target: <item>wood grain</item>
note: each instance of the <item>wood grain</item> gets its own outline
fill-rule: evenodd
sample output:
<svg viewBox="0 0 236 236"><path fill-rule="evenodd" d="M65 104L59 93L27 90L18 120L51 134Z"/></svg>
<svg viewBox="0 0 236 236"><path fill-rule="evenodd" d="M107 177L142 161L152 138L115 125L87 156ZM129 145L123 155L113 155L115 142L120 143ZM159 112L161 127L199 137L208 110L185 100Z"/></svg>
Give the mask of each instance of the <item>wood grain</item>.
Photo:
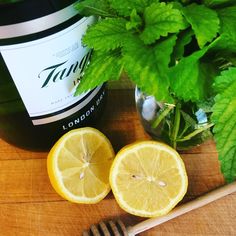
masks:
<svg viewBox="0 0 236 236"><path fill-rule="evenodd" d="M67 202L57 195L51 186L47 175L46 162L47 152L33 152L21 149L8 144L0 139L0 236L11 236L15 235L19 236L44 235L42 236L61 235L80 235L83 230L88 228L92 224L97 224L100 220L113 219L119 217L124 221L126 225L132 225L144 219L137 217L127 214L118 206L111 192L105 199L99 203L94 205L80 205ZM141 234L139 234L144 236L151 235L169 235L173 236L184 235L236 235L236 228L233 226L236 219L236 194L232 194L224 198L192 212L175 219ZM97 127L109 137L116 152L122 147L137 140L151 139L144 131L141 125L135 109L133 90L113 90L109 92L107 105L102 118ZM189 179L189 184L188 191L183 201L184 202L188 201L225 183L222 175L221 175L214 142L211 140L193 149L180 153L185 163Z"/></svg>

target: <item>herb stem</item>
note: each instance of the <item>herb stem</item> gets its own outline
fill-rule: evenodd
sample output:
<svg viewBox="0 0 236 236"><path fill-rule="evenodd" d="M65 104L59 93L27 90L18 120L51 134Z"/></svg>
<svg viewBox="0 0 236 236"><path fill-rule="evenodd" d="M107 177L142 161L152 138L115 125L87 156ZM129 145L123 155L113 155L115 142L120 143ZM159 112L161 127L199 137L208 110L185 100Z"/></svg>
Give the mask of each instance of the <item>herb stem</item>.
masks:
<svg viewBox="0 0 236 236"><path fill-rule="evenodd" d="M182 104L178 103L176 105L175 113L174 124L171 136L171 143L173 148L176 149L177 145L176 140L177 140L177 136L179 131L180 125L180 111L181 105Z"/></svg>
<svg viewBox="0 0 236 236"><path fill-rule="evenodd" d="M215 124L210 123L212 124L209 124L205 126L200 129L198 129L189 134L184 137L180 139L177 139L177 142L183 142L189 140L193 137L202 132L213 126Z"/></svg>
<svg viewBox="0 0 236 236"><path fill-rule="evenodd" d="M176 105L169 104L165 104L165 106L160 114L158 115L157 116L153 123L151 125L152 128L157 128L160 123L169 113L175 106Z"/></svg>
<svg viewBox="0 0 236 236"><path fill-rule="evenodd" d="M188 129L190 126L190 125L185 122L185 124L184 128L179 136L181 138Z"/></svg>

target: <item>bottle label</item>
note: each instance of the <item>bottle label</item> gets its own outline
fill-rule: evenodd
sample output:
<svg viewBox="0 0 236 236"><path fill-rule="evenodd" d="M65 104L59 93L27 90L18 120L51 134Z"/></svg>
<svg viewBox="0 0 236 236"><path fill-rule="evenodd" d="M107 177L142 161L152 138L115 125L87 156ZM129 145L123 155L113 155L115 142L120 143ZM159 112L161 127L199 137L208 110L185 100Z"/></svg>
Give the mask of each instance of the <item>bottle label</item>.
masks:
<svg viewBox="0 0 236 236"><path fill-rule="evenodd" d="M67 28L52 35L43 38L28 42L4 46L0 46L0 51L28 112L34 125L40 125L56 121L64 118L72 114L87 105L98 92L102 88L100 87L79 96L74 96L75 89L81 78L84 69L89 59L90 53L89 49L83 46L81 42L82 37L88 26L95 21L95 17L85 17L74 24Z"/></svg>

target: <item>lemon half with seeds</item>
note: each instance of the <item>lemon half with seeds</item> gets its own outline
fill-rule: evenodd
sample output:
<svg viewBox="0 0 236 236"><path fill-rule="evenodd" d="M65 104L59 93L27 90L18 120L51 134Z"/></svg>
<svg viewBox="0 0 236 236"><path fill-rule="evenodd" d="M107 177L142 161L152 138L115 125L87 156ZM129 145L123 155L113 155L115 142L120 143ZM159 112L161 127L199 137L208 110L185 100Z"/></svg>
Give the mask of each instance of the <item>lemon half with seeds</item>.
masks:
<svg viewBox="0 0 236 236"><path fill-rule="evenodd" d="M187 176L184 164L181 158L177 152L169 146L155 141L142 141L127 146L120 150L116 156L110 171L110 182L113 193L120 207L131 214L144 217L154 217L167 214L184 196L187 190L188 182Z"/></svg>
<svg viewBox="0 0 236 236"><path fill-rule="evenodd" d="M52 148L48 154L47 163L48 174L51 183L57 193L67 200L72 202L89 204L98 202L104 198L110 191L109 176L109 170L115 155L110 141L101 132L96 129L88 127L81 128L70 131L61 137Z"/></svg>

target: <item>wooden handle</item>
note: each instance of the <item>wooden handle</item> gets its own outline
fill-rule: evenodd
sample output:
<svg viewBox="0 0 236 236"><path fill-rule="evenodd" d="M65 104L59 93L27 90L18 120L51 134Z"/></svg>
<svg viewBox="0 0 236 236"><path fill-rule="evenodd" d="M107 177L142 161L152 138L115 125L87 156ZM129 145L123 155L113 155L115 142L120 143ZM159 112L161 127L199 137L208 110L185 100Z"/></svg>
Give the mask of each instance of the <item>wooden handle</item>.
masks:
<svg viewBox="0 0 236 236"><path fill-rule="evenodd" d="M190 211L201 207L205 205L223 197L234 192L236 192L236 182L232 183L224 186L212 191L189 202L179 206L172 210L171 212L164 216L155 218L151 218L135 225L127 228L128 234L130 236L132 236L147 230L153 227L161 224L181 215L182 215Z"/></svg>

